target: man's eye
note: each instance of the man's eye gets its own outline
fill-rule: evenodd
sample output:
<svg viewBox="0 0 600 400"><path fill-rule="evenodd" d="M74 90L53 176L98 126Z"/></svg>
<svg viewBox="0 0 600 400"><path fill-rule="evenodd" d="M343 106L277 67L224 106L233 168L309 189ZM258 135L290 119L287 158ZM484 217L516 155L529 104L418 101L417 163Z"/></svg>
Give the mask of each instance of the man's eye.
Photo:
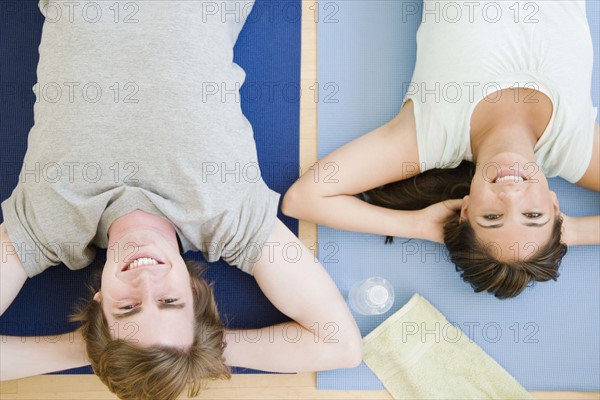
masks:
<svg viewBox="0 0 600 400"><path fill-rule="evenodd" d="M484 215L484 218L487 220L495 220L501 217L501 215L497 214L487 214L489 215Z"/></svg>
<svg viewBox="0 0 600 400"><path fill-rule="evenodd" d="M532 212L534 213L526 213L522 214L524 215L528 218L537 219L535 218L539 218L544 214L538 213Z"/></svg>

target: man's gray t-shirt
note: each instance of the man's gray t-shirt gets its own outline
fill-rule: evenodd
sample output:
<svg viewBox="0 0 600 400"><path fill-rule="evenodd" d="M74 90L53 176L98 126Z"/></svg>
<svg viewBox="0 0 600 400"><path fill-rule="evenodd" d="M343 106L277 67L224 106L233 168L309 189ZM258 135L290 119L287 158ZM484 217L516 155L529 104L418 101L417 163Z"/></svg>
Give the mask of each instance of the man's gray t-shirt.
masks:
<svg viewBox="0 0 600 400"><path fill-rule="evenodd" d="M261 178L252 128L241 110L239 89L245 78L245 72L233 62L233 47L252 5L252 1L87 1L69 2L41 0L39 5L45 18L39 51L38 82L35 87L34 125L29 134L27 151L17 186L2 206L6 228L30 278L52 265L63 263L73 270L90 265L97 248L106 248L108 244L107 230L115 219L139 209L167 218L175 227L184 251L201 250L208 261L224 260L250 274L259 251L275 224L279 194L270 190Z"/></svg>

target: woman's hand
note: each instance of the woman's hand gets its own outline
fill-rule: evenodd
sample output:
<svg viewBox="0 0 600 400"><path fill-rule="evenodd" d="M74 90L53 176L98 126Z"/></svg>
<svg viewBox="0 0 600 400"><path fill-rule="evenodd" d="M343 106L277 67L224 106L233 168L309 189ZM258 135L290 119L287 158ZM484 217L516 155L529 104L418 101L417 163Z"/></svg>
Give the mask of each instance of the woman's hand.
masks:
<svg viewBox="0 0 600 400"><path fill-rule="evenodd" d="M577 217L571 217L561 213L562 221L563 219L561 241L569 246L582 245L589 245L600 244L600 215Z"/></svg>
<svg viewBox="0 0 600 400"><path fill-rule="evenodd" d="M460 210L462 202L462 199L453 199L437 203L423 209L417 211L418 215L420 238L443 244L444 240L444 226L448 220Z"/></svg>

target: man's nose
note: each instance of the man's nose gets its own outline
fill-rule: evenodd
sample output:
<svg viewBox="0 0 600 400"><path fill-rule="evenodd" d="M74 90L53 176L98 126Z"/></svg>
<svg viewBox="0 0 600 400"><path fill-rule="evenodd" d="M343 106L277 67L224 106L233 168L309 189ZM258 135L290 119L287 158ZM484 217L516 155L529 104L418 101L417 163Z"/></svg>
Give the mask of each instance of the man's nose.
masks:
<svg viewBox="0 0 600 400"><path fill-rule="evenodd" d="M120 279L124 281L129 283L134 286L138 286L142 284L147 284L156 282L163 278L169 271L168 266L155 266L141 267L137 269L127 271L120 275Z"/></svg>
<svg viewBox="0 0 600 400"><path fill-rule="evenodd" d="M143 272L139 274L134 278L133 278L131 282L132 286L136 287L137 288L147 288L153 284L156 280L153 276L146 271L143 271Z"/></svg>

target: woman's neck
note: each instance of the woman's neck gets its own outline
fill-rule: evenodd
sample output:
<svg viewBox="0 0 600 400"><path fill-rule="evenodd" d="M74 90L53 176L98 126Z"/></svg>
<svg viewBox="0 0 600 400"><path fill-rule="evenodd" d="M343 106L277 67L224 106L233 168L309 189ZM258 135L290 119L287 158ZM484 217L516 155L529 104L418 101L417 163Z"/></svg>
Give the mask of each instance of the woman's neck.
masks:
<svg viewBox="0 0 600 400"><path fill-rule="evenodd" d="M529 129L525 126L517 124L498 124L491 127L477 136L471 138L471 146L473 157L473 161L482 165L491 162L498 162L496 159L499 154L513 154L518 155L519 161L531 162L535 162L534 147L537 139Z"/></svg>
<svg viewBox="0 0 600 400"><path fill-rule="evenodd" d="M505 153L518 155L519 161L535 162L534 147L546 128L552 115L552 104L549 98L541 92L528 89L509 89L503 90L499 101L491 102L485 99L476 106L471 119L470 129L471 148L474 161L480 164L484 164L495 159L497 155Z"/></svg>

